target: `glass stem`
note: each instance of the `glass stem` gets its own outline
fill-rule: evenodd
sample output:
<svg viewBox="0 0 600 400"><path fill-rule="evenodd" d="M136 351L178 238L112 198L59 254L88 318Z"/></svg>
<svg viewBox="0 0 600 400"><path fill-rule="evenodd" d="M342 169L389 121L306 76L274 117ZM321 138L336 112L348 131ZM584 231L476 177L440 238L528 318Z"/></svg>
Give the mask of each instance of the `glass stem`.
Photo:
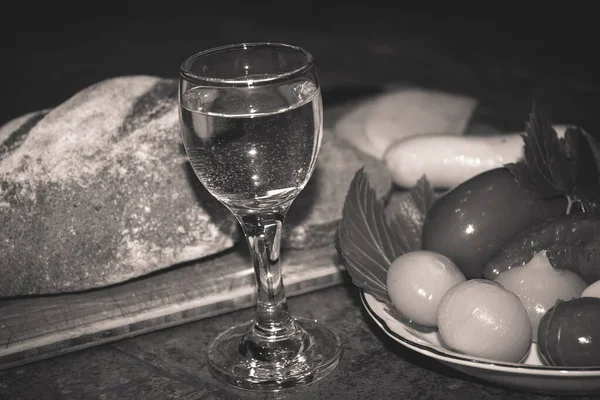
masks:
<svg viewBox="0 0 600 400"><path fill-rule="evenodd" d="M250 250L254 268L257 290L257 297L256 316L254 328L255 334L270 340L277 340L292 335L295 330L295 325L288 309L282 275L282 269L280 263L280 249L282 230L285 214L275 213L263 215L244 215L240 219Z"/></svg>

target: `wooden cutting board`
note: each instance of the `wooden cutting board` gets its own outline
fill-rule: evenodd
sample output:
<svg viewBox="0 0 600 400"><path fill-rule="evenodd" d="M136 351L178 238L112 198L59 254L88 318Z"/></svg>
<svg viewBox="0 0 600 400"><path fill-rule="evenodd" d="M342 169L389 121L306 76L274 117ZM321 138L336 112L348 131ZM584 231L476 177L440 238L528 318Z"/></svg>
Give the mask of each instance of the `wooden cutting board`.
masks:
<svg viewBox="0 0 600 400"><path fill-rule="evenodd" d="M255 305L255 284L252 265L243 245L226 253L198 262L175 266L162 272L114 286L85 292L47 296L41 296L0 300L0 369L7 368L92 346L248 307ZM282 254L282 264L287 295L292 296L338 284L342 281L344 271L340 265L335 248L331 246L299 251L289 251Z"/></svg>

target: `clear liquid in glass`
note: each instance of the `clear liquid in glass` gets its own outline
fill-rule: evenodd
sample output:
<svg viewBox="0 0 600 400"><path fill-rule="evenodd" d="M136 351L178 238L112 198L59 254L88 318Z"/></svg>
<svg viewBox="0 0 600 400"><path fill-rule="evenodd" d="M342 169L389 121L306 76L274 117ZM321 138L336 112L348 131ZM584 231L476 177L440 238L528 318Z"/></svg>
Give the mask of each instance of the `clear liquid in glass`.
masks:
<svg viewBox="0 0 600 400"><path fill-rule="evenodd" d="M218 199L229 207L245 213L249 213L288 207L307 182L314 168L321 141L321 99L318 87L310 80L297 80L284 85L249 86L223 89L215 88L195 87L182 95L181 120L183 141L192 167L203 185Z"/></svg>

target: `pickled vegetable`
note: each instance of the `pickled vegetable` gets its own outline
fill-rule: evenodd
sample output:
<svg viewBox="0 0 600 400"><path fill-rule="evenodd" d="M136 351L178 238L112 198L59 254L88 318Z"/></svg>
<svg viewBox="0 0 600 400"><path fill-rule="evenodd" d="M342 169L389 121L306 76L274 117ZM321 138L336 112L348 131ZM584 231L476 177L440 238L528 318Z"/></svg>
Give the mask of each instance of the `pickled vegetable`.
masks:
<svg viewBox="0 0 600 400"><path fill-rule="evenodd" d="M499 252L485 265L483 274L486 279L494 279L504 271L517 266L525 265L537 253L544 250L553 266L570 270L577 274L590 284L600 279L600 215L576 214L556 217L538 225L522 233L501 248Z"/></svg>
<svg viewBox="0 0 600 400"><path fill-rule="evenodd" d="M396 309L402 314L416 324L428 327L436 327L438 307L442 298L449 289L458 284L465 281L465 277L450 259L442 255L426 251L414 251L402 255L393 262L388 270L386 286L389 298Z"/></svg>
<svg viewBox="0 0 600 400"><path fill-rule="evenodd" d="M495 281L518 296L527 311L532 327L532 338L536 342L539 322L543 315L560 300L567 301L580 296L587 285L583 279L576 274L568 270L555 268L550 264L545 251L538 253L526 265L513 268L500 274Z"/></svg>
<svg viewBox="0 0 600 400"><path fill-rule="evenodd" d="M566 199L561 197L550 200L539 199L519 186L510 172L504 168L496 168L473 177L448 192L436 201L428 212L424 222L422 237L422 249L437 252L450 258L461 270L467 279L483 277L484 266L508 242L521 232L554 217L565 213L567 205Z"/></svg>
<svg viewBox="0 0 600 400"><path fill-rule="evenodd" d="M560 301L542 317L538 330L538 346L543 360L548 364L554 366L585 367L600 367L600 299L592 297L583 297L564 302Z"/></svg>
<svg viewBox="0 0 600 400"><path fill-rule="evenodd" d="M530 349L532 334L530 322L525 309L516 295L495 282L481 279L472 279L459 284L450 289L443 297L438 310L438 327L440 335L447 346L456 351L464 354L486 358L499 361L516 362L521 361Z"/></svg>

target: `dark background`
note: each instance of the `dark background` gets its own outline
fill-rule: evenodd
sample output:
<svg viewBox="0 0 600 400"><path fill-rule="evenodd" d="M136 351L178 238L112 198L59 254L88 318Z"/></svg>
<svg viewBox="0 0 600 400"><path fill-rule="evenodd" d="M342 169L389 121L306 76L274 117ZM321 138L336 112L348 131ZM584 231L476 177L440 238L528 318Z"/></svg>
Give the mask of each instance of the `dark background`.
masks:
<svg viewBox="0 0 600 400"><path fill-rule="evenodd" d="M324 103L340 97L340 88L407 82L422 86L474 95L489 107L515 116L522 124L534 99L542 104L556 123L578 123L591 132L600 129L595 117L599 107L600 84L596 54L598 50L596 22L590 9L571 10L562 2L560 10L541 9L521 10L504 3L496 9L491 4L482 10L446 11L431 7L430 11L406 12L392 3L373 1L356 3L307 1L301 2L172 2L164 1L96 2L32 4L24 1L6 6L0 29L1 61L0 124L29 111L56 106L84 87L109 77L133 74L145 74L177 78L180 63L191 54L212 46L244 41L265 40L286 42L306 47L315 57L324 89Z"/></svg>

